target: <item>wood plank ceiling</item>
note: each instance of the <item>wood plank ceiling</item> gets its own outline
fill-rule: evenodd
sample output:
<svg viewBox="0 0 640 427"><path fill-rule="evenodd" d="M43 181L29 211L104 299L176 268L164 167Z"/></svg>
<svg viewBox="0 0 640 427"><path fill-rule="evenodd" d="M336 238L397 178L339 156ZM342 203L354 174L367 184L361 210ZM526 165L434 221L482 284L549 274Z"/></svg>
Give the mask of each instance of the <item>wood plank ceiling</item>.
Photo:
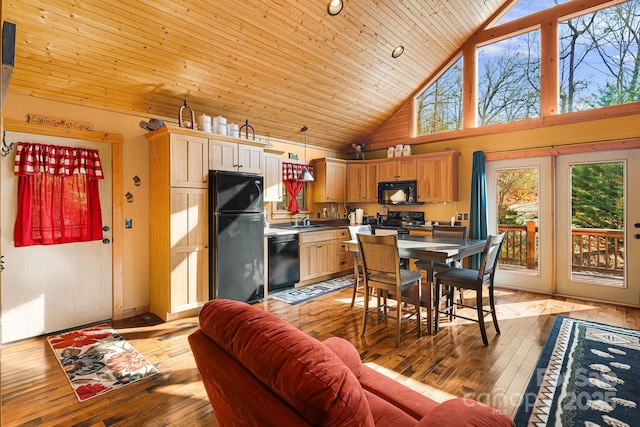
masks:
<svg viewBox="0 0 640 427"><path fill-rule="evenodd" d="M326 13L327 0L221 0L2 0L2 19L17 25L16 57L9 92L177 121L178 111L185 98L197 114L221 115L241 125L247 118L258 134L293 141L302 141L301 127L306 124L309 144L340 152L351 152L351 142L364 141L469 37L500 7L504 0L346 0L342 13L334 18ZM392 50L399 45L405 46L405 54L396 60L391 57Z"/></svg>

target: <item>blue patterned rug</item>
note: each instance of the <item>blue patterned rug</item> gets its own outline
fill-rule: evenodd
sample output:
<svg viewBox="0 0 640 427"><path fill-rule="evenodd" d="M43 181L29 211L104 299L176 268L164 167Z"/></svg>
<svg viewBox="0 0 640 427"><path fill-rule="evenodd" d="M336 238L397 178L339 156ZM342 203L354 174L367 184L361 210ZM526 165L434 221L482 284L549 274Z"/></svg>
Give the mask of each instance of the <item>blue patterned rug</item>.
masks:
<svg viewBox="0 0 640 427"><path fill-rule="evenodd" d="M345 276L340 277L321 282L301 288L294 288L276 292L269 294L269 297L280 301L295 305L345 288L353 286L353 273Z"/></svg>
<svg viewBox="0 0 640 427"><path fill-rule="evenodd" d="M560 426L567 427L628 426L639 425L640 413L638 406L640 402L640 331L572 318L558 316L553 325L514 420L516 426Z"/></svg>

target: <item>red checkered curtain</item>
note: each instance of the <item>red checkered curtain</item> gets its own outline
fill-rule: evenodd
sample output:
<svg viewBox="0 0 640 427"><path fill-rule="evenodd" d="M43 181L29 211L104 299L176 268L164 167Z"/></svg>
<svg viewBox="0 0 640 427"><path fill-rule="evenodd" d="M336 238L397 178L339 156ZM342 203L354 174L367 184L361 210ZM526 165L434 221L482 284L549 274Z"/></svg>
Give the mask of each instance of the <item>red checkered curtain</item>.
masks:
<svg viewBox="0 0 640 427"><path fill-rule="evenodd" d="M14 170L18 178L18 207L14 234L15 246L45 245L96 240L102 240L102 222L98 186L98 180L104 178L98 151L90 149L18 142Z"/></svg>
<svg viewBox="0 0 640 427"><path fill-rule="evenodd" d="M305 165L296 163L283 162L282 170L283 174L283 183L287 192L292 197L287 207L290 212L295 215L299 212L299 205L296 197L297 197L306 182L298 181L298 178L302 172ZM309 165L306 165L307 169L313 174L313 167Z"/></svg>

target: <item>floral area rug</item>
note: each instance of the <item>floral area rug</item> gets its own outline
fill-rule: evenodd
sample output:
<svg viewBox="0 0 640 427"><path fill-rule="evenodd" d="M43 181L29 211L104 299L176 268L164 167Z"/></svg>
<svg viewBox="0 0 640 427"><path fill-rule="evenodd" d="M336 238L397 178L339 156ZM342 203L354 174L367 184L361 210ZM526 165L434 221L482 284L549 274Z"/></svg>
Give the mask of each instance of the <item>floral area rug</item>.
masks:
<svg viewBox="0 0 640 427"><path fill-rule="evenodd" d="M105 325L101 325L66 332L48 337L48 341L80 402L157 374L160 372L114 330Z"/></svg>
<svg viewBox="0 0 640 427"><path fill-rule="evenodd" d="M583 427L614 426L619 427L640 425L640 335L640 331L572 318L558 316L553 325L514 421L516 426L578 426Z"/></svg>
<svg viewBox="0 0 640 427"><path fill-rule="evenodd" d="M294 305L343 289L354 285L354 278L353 273L345 276L339 277L300 288L293 288L275 292L269 295L269 297L274 299Z"/></svg>

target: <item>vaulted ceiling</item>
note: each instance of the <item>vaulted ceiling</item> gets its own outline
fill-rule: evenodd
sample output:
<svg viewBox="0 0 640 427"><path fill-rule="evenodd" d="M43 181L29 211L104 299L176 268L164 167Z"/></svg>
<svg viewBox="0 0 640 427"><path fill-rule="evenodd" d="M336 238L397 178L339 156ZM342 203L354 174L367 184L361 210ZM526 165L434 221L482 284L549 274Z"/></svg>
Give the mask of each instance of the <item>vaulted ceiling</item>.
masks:
<svg viewBox="0 0 640 427"><path fill-rule="evenodd" d="M349 151L351 143L365 140L445 61L502 6L505 0L346 0L343 11L335 18L327 14L327 0L33 0L2 0L2 19L17 24L15 65L9 86L9 92L177 121L178 111L185 98L197 114L220 115L240 125L247 119L258 134L293 141L302 141L300 129L306 124L308 143L336 151ZM390 53L398 45L405 46L404 54L395 60Z"/></svg>

